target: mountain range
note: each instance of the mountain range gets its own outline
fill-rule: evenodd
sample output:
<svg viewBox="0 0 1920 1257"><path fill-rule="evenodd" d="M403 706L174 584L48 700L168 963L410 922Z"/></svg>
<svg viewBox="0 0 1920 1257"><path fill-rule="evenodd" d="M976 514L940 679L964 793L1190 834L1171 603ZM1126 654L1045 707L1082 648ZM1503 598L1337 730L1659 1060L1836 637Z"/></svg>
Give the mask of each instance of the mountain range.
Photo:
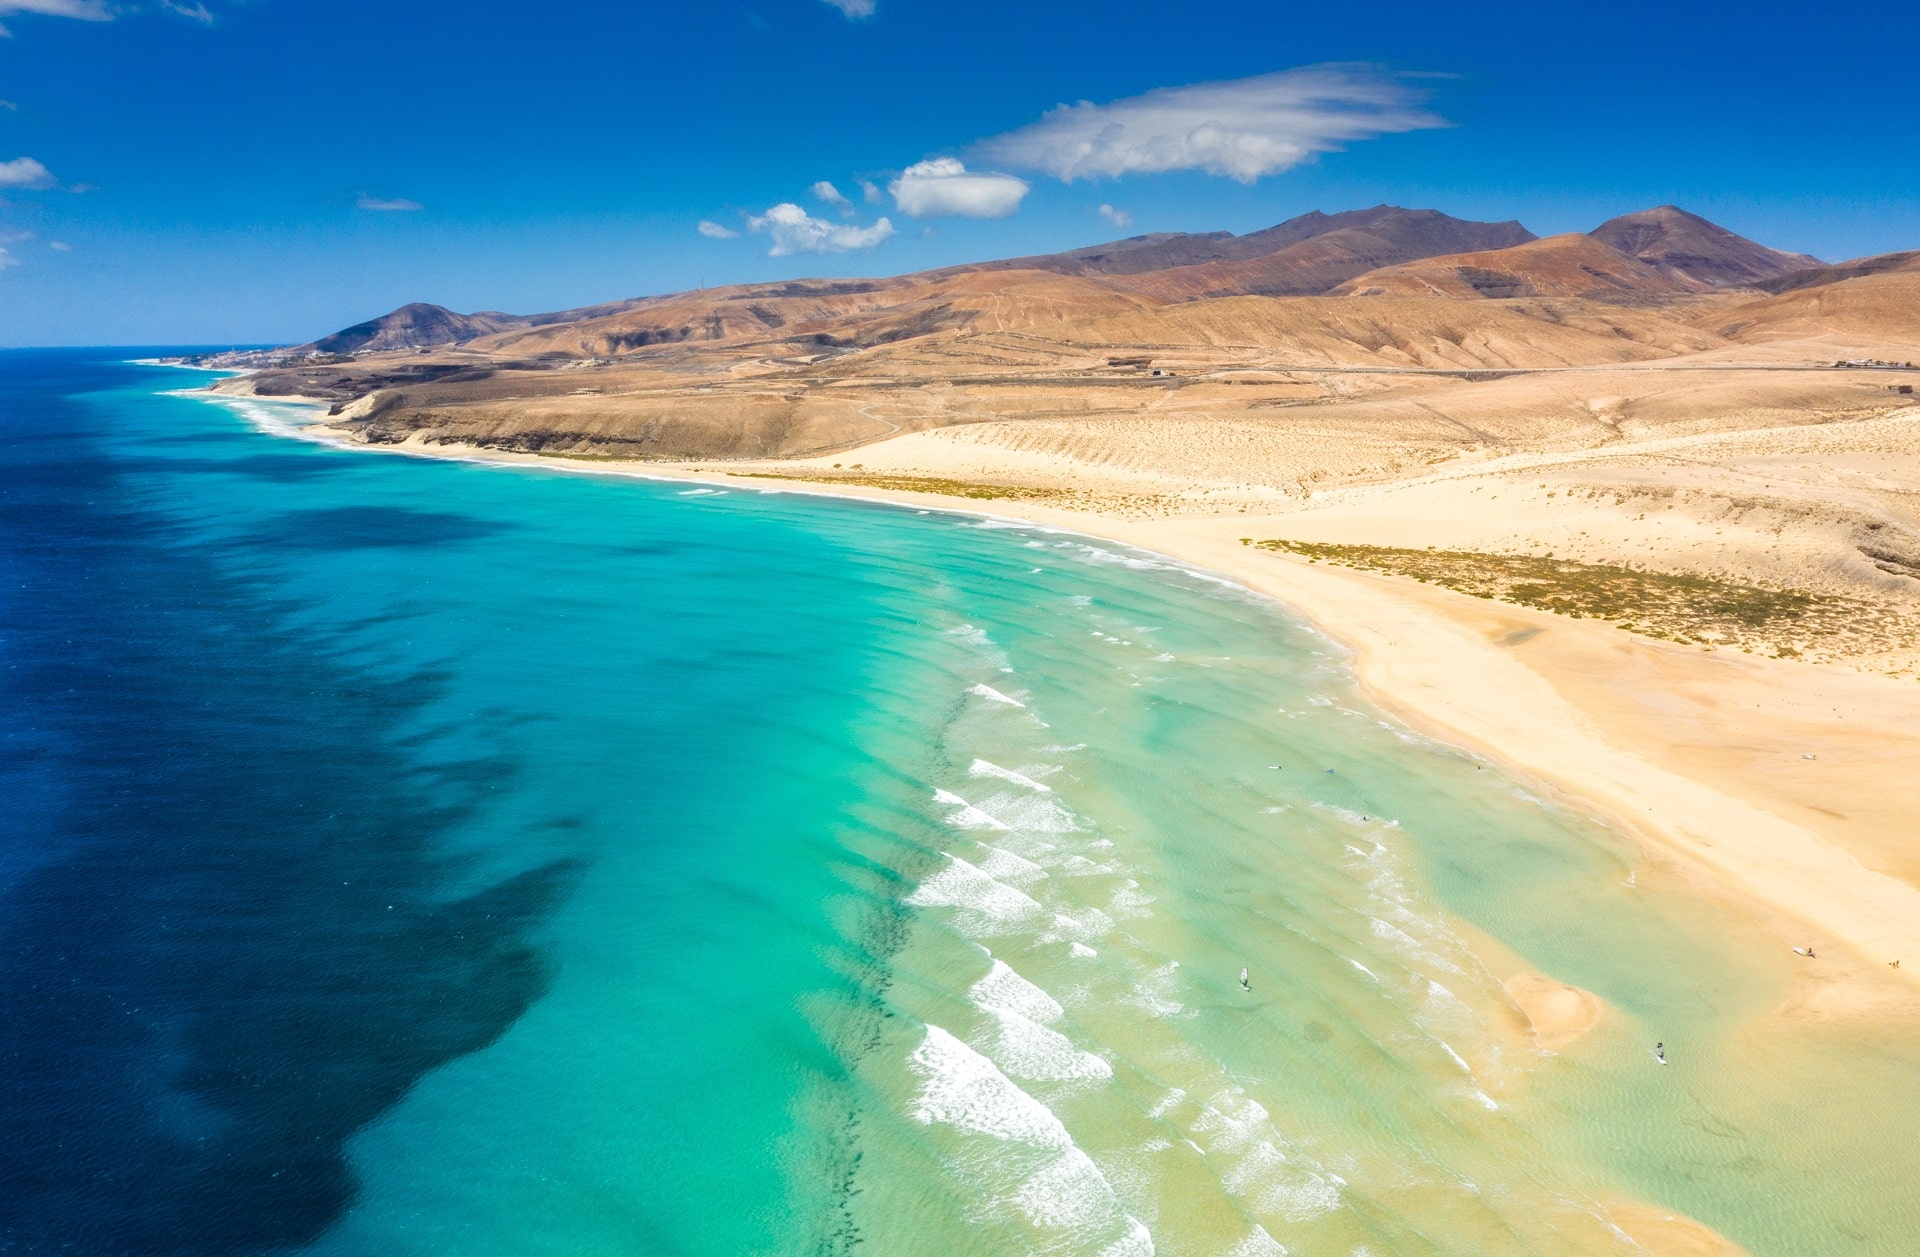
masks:
<svg viewBox="0 0 1920 1257"><path fill-rule="evenodd" d="M740 286L532 315L484 311L468 315L418 302L304 345L294 352L331 354L431 348L533 329L579 326L593 352L619 353L657 343L774 333L794 321L783 308L766 303L866 296L947 285L967 277L1026 272L1071 277L1097 289L1175 302L1238 296L1268 297L1410 295L1498 298L1556 295L1620 301L1652 300L1723 288L1763 286L1821 266L1817 258L1770 249L1671 205L1620 216L1587 233L1540 239L1516 221L1489 223L1458 219L1438 211L1382 206L1333 214L1315 211L1243 236L1225 232L1148 234L1055 254L1018 257L876 280L794 282ZM703 300L713 307L707 316L672 325L625 326L634 312L669 307L677 313ZM938 331L940 316L880 332L885 339L916 326ZM603 338L587 325L608 321Z"/></svg>

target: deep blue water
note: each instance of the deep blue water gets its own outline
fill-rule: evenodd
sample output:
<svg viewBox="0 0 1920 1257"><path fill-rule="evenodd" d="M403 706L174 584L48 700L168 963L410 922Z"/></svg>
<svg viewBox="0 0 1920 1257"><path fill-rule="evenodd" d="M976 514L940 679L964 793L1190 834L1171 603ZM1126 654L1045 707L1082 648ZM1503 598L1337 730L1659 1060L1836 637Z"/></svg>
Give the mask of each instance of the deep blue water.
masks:
<svg viewBox="0 0 1920 1257"><path fill-rule="evenodd" d="M301 608L161 512L140 508L101 410L72 396L108 385L136 387L160 373L100 365L79 354L0 358L7 451L0 472L0 535L4 535L6 830L0 980L0 1179L6 1186L5 1251L231 1253L311 1240L333 1220L352 1193L341 1144L434 1067L494 1040L545 989L549 972L531 937L578 874L572 858L544 859L454 898L442 893L457 871L441 847L490 786L513 775L512 759L496 754L431 764L409 750L410 725L445 686L427 669L374 678L334 649L286 631ZM422 547L459 539L477 522L372 509L318 521L290 512L269 527L312 537L334 527L349 544L381 545L394 528L418 529ZM214 461L220 437L186 433L175 441L181 471L294 487L326 473L314 460L268 454Z"/></svg>

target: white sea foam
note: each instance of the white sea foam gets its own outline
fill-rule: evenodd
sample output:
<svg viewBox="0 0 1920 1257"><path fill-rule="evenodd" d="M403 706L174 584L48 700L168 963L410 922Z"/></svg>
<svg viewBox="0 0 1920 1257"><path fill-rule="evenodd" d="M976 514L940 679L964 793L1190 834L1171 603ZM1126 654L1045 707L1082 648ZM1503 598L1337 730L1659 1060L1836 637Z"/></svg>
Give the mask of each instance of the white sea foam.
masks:
<svg viewBox="0 0 1920 1257"><path fill-rule="evenodd" d="M1074 1143L1058 1116L1008 1078L994 1063L939 1026L929 1024L922 1042L909 1057L910 1068L921 1078L921 1087L908 1108L910 1116L924 1124L940 1124L1032 1152L992 1158L982 1168L989 1177L1011 1172L1021 1177L1008 1196L995 1204L1017 1209L1033 1227L1069 1233L1063 1238L1081 1253L1102 1242L1101 1257L1151 1257L1154 1250L1147 1228L1121 1210L1110 1184L1090 1157ZM1044 1160L1033 1166L1034 1151L1044 1155ZM1046 1251L1061 1251L1051 1243Z"/></svg>
<svg viewBox="0 0 1920 1257"><path fill-rule="evenodd" d="M1018 772L1004 768L983 759L975 758L969 768L969 775L975 777L997 778L1040 793L1051 793L1051 787Z"/></svg>
<svg viewBox="0 0 1920 1257"><path fill-rule="evenodd" d="M1025 704L981 682L969 688L968 692L977 696L996 702L1019 708L1025 708Z"/></svg>
<svg viewBox="0 0 1920 1257"><path fill-rule="evenodd" d="M1070 943L1070 955L1081 958L1094 958L1099 954L1097 950L1083 943L1075 941Z"/></svg>
<svg viewBox="0 0 1920 1257"><path fill-rule="evenodd" d="M1012 1082L992 1062L937 1025L928 1024L924 1040L909 1058L911 1067L922 1079L922 1087L910 1105L910 1116L924 1124L942 1123L963 1131L1052 1151L1062 1151L1074 1145L1059 1117Z"/></svg>
<svg viewBox="0 0 1920 1257"><path fill-rule="evenodd" d="M1169 1018L1184 1012L1184 1005L1173 996L1177 965L1169 964L1154 971L1143 981L1135 985L1131 992L1121 998L1121 1002L1139 1008L1156 1018Z"/></svg>
<svg viewBox="0 0 1920 1257"><path fill-rule="evenodd" d="M968 992L969 1000L985 1011L1014 1013L1036 1023L1054 1023L1064 1015L1064 1009L1046 991L1021 976L1002 961L994 959L989 973L972 985Z"/></svg>
<svg viewBox="0 0 1920 1257"><path fill-rule="evenodd" d="M1131 917L1136 918L1148 915L1148 906L1155 902L1155 897L1144 891L1137 880L1128 879L1112 896L1108 906L1110 912L1117 917Z"/></svg>
<svg viewBox="0 0 1920 1257"><path fill-rule="evenodd" d="M970 645L983 649L990 648L993 644L990 637L985 630L970 624L964 624L947 631L950 635L958 637L965 641Z"/></svg>
<svg viewBox="0 0 1920 1257"><path fill-rule="evenodd" d="M1222 1158L1230 1164L1220 1177L1223 1185L1231 1192L1251 1202L1260 1213L1282 1215L1293 1221L1302 1221L1339 1207L1339 1179L1323 1172L1289 1148L1264 1107L1236 1087L1228 1087L1210 1099L1190 1129L1192 1134L1203 1142L1210 1156Z"/></svg>
<svg viewBox="0 0 1920 1257"><path fill-rule="evenodd" d="M1100 1252L1099 1257L1154 1257L1155 1249L1150 1233L1143 1223L1129 1215L1125 1220L1127 1227L1127 1233Z"/></svg>
<svg viewBox="0 0 1920 1257"><path fill-rule="evenodd" d="M1087 909L1078 917L1056 912L1052 918L1052 928L1037 940L1043 942L1064 941L1082 941L1101 938L1112 932L1114 924L1112 919L1097 909Z"/></svg>
<svg viewBox="0 0 1920 1257"><path fill-rule="evenodd" d="M991 829L1005 832L1008 827L956 794L937 787L934 793L934 802L958 809L946 818L948 824L964 829Z"/></svg>
<svg viewBox="0 0 1920 1257"><path fill-rule="evenodd" d="M1079 831L1085 827L1071 811L1052 797L1035 797L1029 794L996 794L981 805L989 808L1012 830L1033 834L1065 834Z"/></svg>
<svg viewBox="0 0 1920 1257"><path fill-rule="evenodd" d="M978 867L996 880L1022 886L1046 879L1050 874L1039 865L1003 848L983 843L982 847L988 853L980 861Z"/></svg>
<svg viewBox="0 0 1920 1257"><path fill-rule="evenodd" d="M1256 1224L1253 1231L1227 1251L1224 1257L1285 1257L1289 1250L1273 1239L1264 1228Z"/></svg>
<svg viewBox="0 0 1920 1257"><path fill-rule="evenodd" d="M1078 1048L1062 1033L1008 1009L986 1008L993 1020L986 1051L1008 1075L1030 1081L1055 1082L1101 1080L1112 1078L1112 1066L1100 1056Z"/></svg>
<svg viewBox="0 0 1920 1257"><path fill-rule="evenodd" d="M948 865L926 879L905 901L914 906L944 906L956 909L956 926L967 935L989 935L1005 931L1044 913L1040 904L1020 890L996 880L968 862L948 853Z"/></svg>
<svg viewBox="0 0 1920 1257"><path fill-rule="evenodd" d="M1079 1148L1074 1148L1036 1171L1013 1193L1013 1201L1030 1223L1038 1227L1084 1232L1114 1220L1115 1205L1110 1186L1093 1162Z"/></svg>

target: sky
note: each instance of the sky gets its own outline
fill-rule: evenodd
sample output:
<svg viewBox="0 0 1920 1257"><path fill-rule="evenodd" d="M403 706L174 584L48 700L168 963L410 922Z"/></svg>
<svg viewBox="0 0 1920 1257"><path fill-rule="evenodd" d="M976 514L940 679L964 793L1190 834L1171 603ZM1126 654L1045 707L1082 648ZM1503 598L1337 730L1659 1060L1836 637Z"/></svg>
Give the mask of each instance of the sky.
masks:
<svg viewBox="0 0 1920 1257"><path fill-rule="evenodd" d="M1540 235L1587 229L1616 214L1673 202L1768 244L1833 260L1920 246L1920 133L1910 51L1920 44L1920 6L1908 3L1484 3L1378 0L1362 5L1242 0L547 0L0 0L0 346L298 343L412 301L525 313L730 282L879 274L1068 248L1150 231L1256 230L1298 214L1392 203L1492 221L1515 218Z"/></svg>

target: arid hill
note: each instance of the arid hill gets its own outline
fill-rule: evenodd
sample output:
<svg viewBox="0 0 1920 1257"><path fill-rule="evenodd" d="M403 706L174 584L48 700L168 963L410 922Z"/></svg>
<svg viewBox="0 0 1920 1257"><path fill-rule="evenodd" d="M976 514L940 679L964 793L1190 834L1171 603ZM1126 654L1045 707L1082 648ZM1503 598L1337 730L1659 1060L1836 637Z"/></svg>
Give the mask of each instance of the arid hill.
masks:
<svg viewBox="0 0 1920 1257"><path fill-rule="evenodd" d="M1120 441L1125 419L1267 425L1304 416L1364 415L1372 443L1399 421L1410 435L1438 423L1465 436L1423 450L1505 448L1472 414L1476 397L1525 410L1528 388L1487 383L1532 372L1591 372L1541 404L1540 422L1586 433L1683 423L1690 406L1717 425L1733 414L1818 417L1897 405L1891 385L1830 373L1836 360L1920 358L1920 271L1901 258L1792 270L1801 261L1669 207L1614 219L1594 233L1538 239L1517 223L1471 223L1434 211L1381 208L1304 216L1259 233L1148 236L1063 254L868 280L802 280L727 286L531 316L455 313L417 304L324 339L226 387L269 395L306 395L334 402L343 430L365 441L451 443L571 455L709 459L782 457L850 449L891 436L969 425L1105 422ZM1345 478L1361 466L1337 456L1314 473ZM1764 273L1775 294L1731 281ZM1749 375L1707 378L1736 364Z"/></svg>
<svg viewBox="0 0 1920 1257"><path fill-rule="evenodd" d="M1775 294L1834 283L1867 275L1893 271L1920 271L1920 250L1872 256L1832 265L1819 265L1791 272L1773 279L1762 281L1752 286L1760 290Z"/></svg>
<svg viewBox="0 0 1920 1257"><path fill-rule="evenodd" d="M1266 229L1237 236L1230 233L1165 233L1139 236L1057 254L1022 257L950 269L936 274L952 274L968 270L1047 270L1065 274L1127 276L1219 262L1247 262L1271 257L1314 238L1350 232L1348 248L1376 253L1386 249L1403 255L1399 260L1448 252L1504 247L1534 238L1516 222L1492 224L1459 220L1433 210L1410 210L1383 205L1329 215L1316 210ZM1333 285L1307 279L1288 287L1285 296L1323 291ZM1285 262L1251 272L1269 278L1287 271ZM1215 291L1223 281L1215 280L1205 295L1222 295Z"/></svg>
<svg viewBox="0 0 1920 1257"><path fill-rule="evenodd" d="M1619 216L1593 230L1592 237L1681 281L1703 288L1748 286L1821 264L1818 258L1770 249L1677 207L1669 205Z"/></svg>
<svg viewBox="0 0 1920 1257"><path fill-rule="evenodd" d="M1333 289L1329 296L1427 295L1466 298L1504 299L1553 296L1605 301L1632 301L1675 297L1695 290L1695 286L1610 246L1591 235L1566 234L1498 250L1433 257L1368 272Z"/></svg>

